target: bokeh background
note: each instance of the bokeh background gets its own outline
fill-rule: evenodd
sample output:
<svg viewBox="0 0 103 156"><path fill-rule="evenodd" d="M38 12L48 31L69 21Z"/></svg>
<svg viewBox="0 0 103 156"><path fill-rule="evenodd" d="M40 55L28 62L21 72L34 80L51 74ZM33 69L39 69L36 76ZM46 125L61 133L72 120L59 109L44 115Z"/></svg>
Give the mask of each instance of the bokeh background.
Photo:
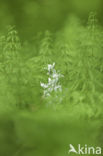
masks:
<svg viewBox="0 0 103 156"><path fill-rule="evenodd" d="M75 148L79 143L83 146L87 145L96 147L100 145L103 149L103 69L103 9L103 0L0 0L0 156L68 156L69 144L73 144ZM62 88L62 92L53 92L49 98L44 96L45 87L41 87L41 82L45 85L48 81L47 67L52 65L55 61L55 70L62 76L59 83ZM97 15L95 18L95 11ZM51 77L51 71L49 75Z"/></svg>
<svg viewBox="0 0 103 156"><path fill-rule="evenodd" d="M29 39L32 37L34 37L37 32L40 32L48 29L49 30L53 32L55 32L61 29L64 25L64 24L68 17L71 13L74 14L80 18L84 24L87 18L90 11L96 11L100 24L103 25L103 19L102 21L103 11L103 1L101 0L14 0L0 0L0 33L2 33L7 25L16 25L18 31L22 39L28 40Z"/></svg>

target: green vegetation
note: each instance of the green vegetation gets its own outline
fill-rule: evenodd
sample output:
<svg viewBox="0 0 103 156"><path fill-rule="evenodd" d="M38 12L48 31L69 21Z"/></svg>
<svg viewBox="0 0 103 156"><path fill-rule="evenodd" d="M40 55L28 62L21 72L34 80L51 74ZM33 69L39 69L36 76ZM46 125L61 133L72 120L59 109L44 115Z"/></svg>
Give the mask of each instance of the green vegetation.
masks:
<svg viewBox="0 0 103 156"><path fill-rule="evenodd" d="M94 11L90 13L85 25L81 19L74 15L70 15L61 29L58 31L53 32L51 28L47 31L44 23L43 27L43 31L38 33L33 37L28 36L28 41L23 41L24 36L18 34L15 26L8 26L6 31L2 31L0 39L0 156L68 156L69 144L78 145L78 144L92 146L99 146L103 147L103 136L102 132L103 128L103 74L103 28L99 23ZM27 1L23 8L26 11L28 19L31 25L30 15L34 14L36 19L36 14L39 14L38 7L39 9L39 3L34 2L30 3L31 11L27 8ZM33 12L32 3L35 4L35 9ZM85 12L89 12L88 8ZM51 14L49 14L47 18L49 18ZM47 10L44 11L51 13ZM37 29L37 24L35 28Z"/></svg>

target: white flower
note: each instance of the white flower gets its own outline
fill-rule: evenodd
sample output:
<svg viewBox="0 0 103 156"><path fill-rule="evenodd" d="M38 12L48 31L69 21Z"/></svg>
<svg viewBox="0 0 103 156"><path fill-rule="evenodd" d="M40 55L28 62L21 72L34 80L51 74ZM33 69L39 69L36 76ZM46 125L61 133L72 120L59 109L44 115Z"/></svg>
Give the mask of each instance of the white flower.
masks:
<svg viewBox="0 0 103 156"><path fill-rule="evenodd" d="M44 90L44 95L45 97L50 96L50 95L54 90L54 92L61 91L62 91L62 88L60 84L59 83L59 78L64 76L60 74L55 70L55 63L51 64L48 64L48 67L44 69L47 69L48 70L47 75L49 75L48 82L47 84L41 83L40 84L41 86Z"/></svg>
<svg viewBox="0 0 103 156"><path fill-rule="evenodd" d="M41 87L46 88L48 88L48 85L43 83L40 83Z"/></svg>

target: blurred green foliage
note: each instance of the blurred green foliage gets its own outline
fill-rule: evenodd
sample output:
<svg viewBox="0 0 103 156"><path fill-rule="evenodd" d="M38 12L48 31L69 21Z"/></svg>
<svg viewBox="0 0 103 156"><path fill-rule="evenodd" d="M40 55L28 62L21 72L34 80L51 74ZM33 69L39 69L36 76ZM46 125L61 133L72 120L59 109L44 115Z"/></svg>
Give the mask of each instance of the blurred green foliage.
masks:
<svg viewBox="0 0 103 156"><path fill-rule="evenodd" d="M42 0L44 1L36 0L21 0L15 1L11 0L1 1L0 2L1 9L0 10L0 18L1 22L0 29L0 106L0 156L35 156L33 155L41 156L68 156L69 144L77 145L77 144L103 147L103 110L102 112L103 104L103 29L101 17L102 17L102 0L89 0L85 1L81 0L63 0ZM50 74L55 79L51 80L56 88L56 81L61 86L62 90L60 93L55 90L51 91L49 96L45 97L44 94L44 88L52 89L50 81L51 83ZM55 62L55 66L54 75L52 75L51 70L47 70L47 66L51 67ZM62 78L59 78L56 71L62 75ZM46 87L40 87L42 82Z"/></svg>
<svg viewBox="0 0 103 156"><path fill-rule="evenodd" d="M53 1L47 0L14 0L4 0L6 1L0 0L0 22L1 20L0 30L1 34L4 30L4 26L11 25L16 25L22 38L26 40L34 38L37 32L46 31L44 30L49 30L53 32L55 32L63 28L65 20L66 20L71 13L73 13L77 15L79 17L83 19L84 23L88 17L89 12L92 11L97 11L98 13L98 18L100 19L100 23L102 24L102 20L103 8L102 9L103 4L102 0L77 0L63 0L65 1L59 0L51 0Z"/></svg>

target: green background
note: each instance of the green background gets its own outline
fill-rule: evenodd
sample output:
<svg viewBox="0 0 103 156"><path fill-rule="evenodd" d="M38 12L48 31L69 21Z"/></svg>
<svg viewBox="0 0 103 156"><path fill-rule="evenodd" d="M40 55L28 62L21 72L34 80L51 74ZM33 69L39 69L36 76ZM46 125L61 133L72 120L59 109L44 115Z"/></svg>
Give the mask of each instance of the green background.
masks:
<svg viewBox="0 0 103 156"><path fill-rule="evenodd" d="M69 144L74 145L75 149L80 143L82 147L86 145L95 147L100 146L103 150L103 1L101 0L0 0L0 156L68 156ZM62 92L57 92L53 91L49 97L43 96L44 90L40 85L41 82L47 84L48 82L47 68L48 64L53 64L55 61L55 71L64 76L59 79L59 83L62 87ZM75 154L70 153L70 156Z"/></svg>

